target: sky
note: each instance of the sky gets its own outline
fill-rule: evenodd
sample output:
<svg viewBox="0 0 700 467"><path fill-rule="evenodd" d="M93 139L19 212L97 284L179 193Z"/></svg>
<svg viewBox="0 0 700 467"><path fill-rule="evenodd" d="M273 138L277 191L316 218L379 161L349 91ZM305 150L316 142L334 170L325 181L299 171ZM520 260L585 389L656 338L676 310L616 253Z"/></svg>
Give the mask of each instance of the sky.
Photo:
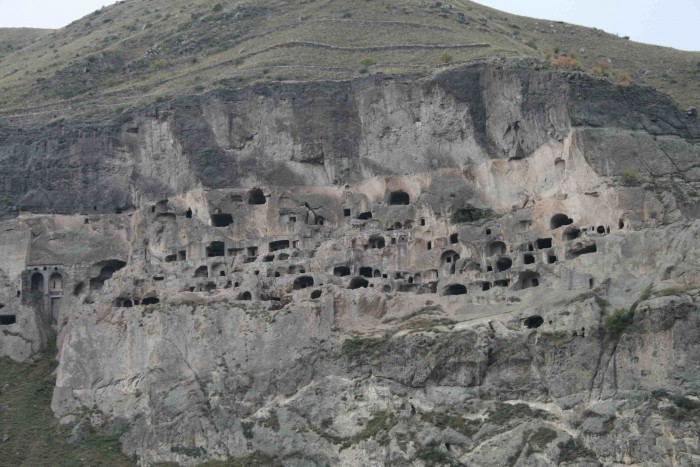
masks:
<svg viewBox="0 0 700 467"><path fill-rule="evenodd" d="M700 0L479 0L482 4L511 13L551 20L557 20L602 29L608 32L630 37L634 41L668 46L686 50L700 51ZM59 28L97 9L116 2L111 0L0 0L0 27L22 27Z"/></svg>

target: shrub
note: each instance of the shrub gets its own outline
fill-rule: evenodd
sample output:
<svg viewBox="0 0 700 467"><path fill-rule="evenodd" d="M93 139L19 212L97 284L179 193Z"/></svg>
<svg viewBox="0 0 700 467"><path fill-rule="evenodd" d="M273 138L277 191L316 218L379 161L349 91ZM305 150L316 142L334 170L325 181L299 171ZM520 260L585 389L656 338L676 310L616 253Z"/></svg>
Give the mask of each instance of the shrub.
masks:
<svg viewBox="0 0 700 467"><path fill-rule="evenodd" d="M448 64L452 62L454 58L453 57L449 52L443 52L439 57L440 62L444 64Z"/></svg>
<svg viewBox="0 0 700 467"><path fill-rule="evenodd" d="M486 208L487 209L471 208L467 208L465 209L460 209L455 212L452 217L452 222L455 224L477 221L490 218L493 216L493 210Z"/></svg>
<svg viewBox="0 0 700 467"><path fill-rule="evenodd" d="M552 66L563 69L580 69L580 63L572 57L566 56L560 56L556 59L551 62Z"/></svg>
<svg viewBox="0 0 700 467"><path fill-rule="evenodd" d="M363 67L365 67L365 68L373 65L377 63L376 62L373 58L369 57L363 57L359 60L359 64Z"/></svg>
<svg viewBox="0 0 700 467"><path fill-rule="evenodd" d="M638 186L640 183L640 177L638 173L633 169L624 168L619 171L619 173L622 178L623 185L628 186Z"/></svg>
<svg viewBox="0 0 700 467"><path fill-rule="evenodd" d="M158 59L151 62L150 67L157 70L165 68L167 65L167 61L164 59Z"/></svg>
<svg viewBox="0 0 700 467"><path fill-rule="evenodd" d="M631 309L618 309L604 319L604 326L607 331L614 335L620 335L626 331L633 321L634 315L634 311Z"/></svg>
<svg viewBox="0 0 700 467"><path fill-rule="evenodd" d="M221 3L217 3L212 7L212 11L217 12L219 12L223 10L223 6Z"/></svg>

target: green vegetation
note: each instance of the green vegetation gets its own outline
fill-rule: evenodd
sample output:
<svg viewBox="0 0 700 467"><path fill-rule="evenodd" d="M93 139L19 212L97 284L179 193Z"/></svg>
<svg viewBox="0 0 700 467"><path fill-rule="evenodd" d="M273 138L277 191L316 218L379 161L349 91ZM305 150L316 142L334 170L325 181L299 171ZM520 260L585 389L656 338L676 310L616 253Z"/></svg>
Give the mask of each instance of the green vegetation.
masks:
<svg viewBox="0 0 700 467"><path fill-rule="evenodd" d="M533 413L532 409L526 404L521 403L517 404L510 404L499 402L497 402L494 409L489 411L489 422L499 425L503 425L514 419L531 417Z"/></svg>
<svg viewBox="0 0 700 467"><path fill-rule="evenodd" d="M559 462L572 462L582 458L596 458L595 454L590 450L572 438L557 445L560 450Z"/></svg>
<svg viewBox="0 0 700 467"><path fill-rule="evenodd" d="M687 285L685 286L677 286L665 288L657 291L654 291L653 294L654 297L662 297L682 294L699 287L698 285Z"/></svg>
<svg viewBox="0 0 700 467"><path fill-rule="evenodd" d="M371 357L375 356L386 342L386 338L349 338L344 341L341 350L341 354L350 359L355 359L361 357Z"/></svg>
<svg viewBox="0 0 700 467"><path fill-rule="evenodd" d="M612 334L618 336L624 333L628 328L632 324L635 312L631 307L629 310L625 309L617 309L612 314L605 317L604 322L604 328Z"/></svg>
<svg viewBox="0 0 700 467"><path fill-rule="evenodd" d="M635 170L631 169L624 168L619 171L620 177L621 175L623 185L631 187L640 185L641 181L639 174Z"/></svg>
<svg viewBox="0 0 700 467"><path fill-rule="evenodd" d="M530 437L529 442L543 449L548 444L557 438L557 432L547 427L541 427Z"/></svg>
<svg viewBox="0 0 700 467"><path fill-rule="evenodd" d="M473 437L480 430L482 423L480 420L469 420L457 415L446 414L441 412L429 412L427 413L421 413L421 419L425 422L442 429L450 428L468 437Z"/></svg>
<svg viewBox="0 0 700 467"><path fill-rule="evenodd" d="M665 414L670 418L677 421L694 421L700 419L700 401L694 400L682 395L675 394L671 394L664 390L657 390L652 392L652 397L656 399L666 399L672 402L674 405L669 407L665 407L664 410Z"/></svg>
<svg viewBox="0 0 700 467"><path fill-rule="evenodd" d="M451 466L461 465L452 460L446 451L442 449L440 443L436 441L432 441L424 446L422 446L417 450L416 457L424 461L427 466L442 466L446 465Z"/></svg>
<svg viewBox="0 0 700 467"><path fill-rule="evenodd" d="M272 409L269 414L269 416L261 421L261 425L274 431L278 432L280 428L279 420L276 411Z"/></svg>
<svg viewBox="0 0 700 467"><path fill-rule="evenodd" d="M346 449L362 441L375 437L384 431L384 438L377 441L382 445L388 445L389 440L386 432L391 429L396 422L391 411L389 410L385 410L374 414L372 418L368 422L364 429L354 436L344 441L341 447L341 450Z"/></svg>
<svg viewBox="0 0 700 467"><path fill-rule="evenodd" d="M456 224L479 221L492 218L494 216L494 212L491 209L467 208L456 210L452 217L452 223Z"/></svg>
<svg viewBox="0 0 700 467"><path fill-rule="evenodd" d="M439 59L440 63L444 64L448 64L453 62L454 60L454 56L450 53L445 51L441 55L440 53Z"/></svg>
<svg viewBox="0 0 700 467"><path fill-rule="evenodd" d="M252 430L254 425L250 422L241 422L241 427L243 436L247 439L252 439L254 436L253 430Z"/></svg>
<svg viewBox="0 0 700 467"><path fill-rule="evenodd" d="M376 60L370 57L363 57L359 60L359 64L364 67L368 67L376 64Z"/></svg>
<svg viewBox="0 0 700 467"><path fill-rule="evenodd" d="M131 460L121 453L120 434L102 433L90 430L78 442L72 443L68 441L72 430L60 425L53 415L50 406L55 377L51 374L56 365L53 351L48 353L33 363L18 364L6 358L0 359L0 398L2 405L0 412L0 439L7 437L0 445L0 462L5 465L58 466L94 465L127 466L136 465Z"/></svg>

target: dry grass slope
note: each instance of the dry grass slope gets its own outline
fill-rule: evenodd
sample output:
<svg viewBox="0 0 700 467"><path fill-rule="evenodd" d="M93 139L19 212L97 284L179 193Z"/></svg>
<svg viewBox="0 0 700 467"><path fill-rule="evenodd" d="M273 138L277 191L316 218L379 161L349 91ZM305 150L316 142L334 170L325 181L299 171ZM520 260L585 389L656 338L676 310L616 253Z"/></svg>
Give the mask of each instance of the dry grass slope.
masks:
<svg viewBox="0 0 700 467"><path fill-rule="evenodd" d="M260 2L201 0L132 0L101 9L58 31L27 33L0 58L0 114L29 113L46 108L79 110L85 108L128 106L160 96L197 92L220 86L237 86L261 81L292 80L346 79L377 72L429 74L434 69L480 58L511 56L530 57L552 62L564 54L572 65L610 75L612 79L624 84L628 79L650 85L670 94L683 106L700 105L700 54L638 43L594 29L511 15L465 0L446 3L416 0L348 2L340 0L271 0Z"/></svg>

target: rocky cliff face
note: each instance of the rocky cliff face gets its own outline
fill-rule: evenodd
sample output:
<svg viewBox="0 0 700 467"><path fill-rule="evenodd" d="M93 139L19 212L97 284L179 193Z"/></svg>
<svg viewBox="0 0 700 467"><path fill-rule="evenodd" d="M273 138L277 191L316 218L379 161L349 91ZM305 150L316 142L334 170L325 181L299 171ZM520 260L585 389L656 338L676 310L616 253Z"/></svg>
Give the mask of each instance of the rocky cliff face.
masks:
<svg viewBox="0 0 700 467"><path fill-rule="evenodd" d="M123 448L143 465L171 461L186 465L229 458L272 465L402 465L697 464L700 405L698 314L700 126L663 97L646 88L613 86L585 75L532 71L527 65L482 63L426 79L374 77L348 82L273 84L190 97L98 121L2 122L0 128L3 204L0 354L20 360L33 358L57 334L60 363L52 407L62 422L74 424L76 437L89 426L122 432Z"/></svg>

